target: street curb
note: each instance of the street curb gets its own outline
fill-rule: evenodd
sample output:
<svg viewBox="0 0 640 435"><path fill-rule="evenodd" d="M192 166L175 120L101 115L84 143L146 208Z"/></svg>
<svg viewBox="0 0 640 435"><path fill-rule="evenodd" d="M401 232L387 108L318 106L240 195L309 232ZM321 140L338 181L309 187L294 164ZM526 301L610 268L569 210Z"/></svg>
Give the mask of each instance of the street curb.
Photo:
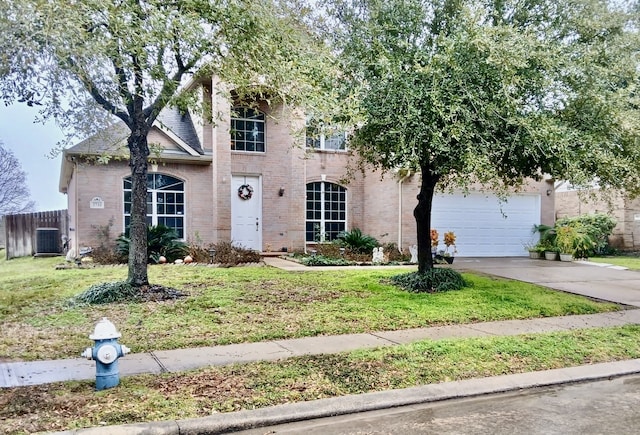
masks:
<svg viewBox="0 0 640 435"><path fill-rule="evenodd" d="M298 403L279 405L262 409L223 413L201 418L87 428L54 433L60 435L177 435L218 434L320 418L456 399L474 397L563 384L593 381L613 378L640 373L640 359L629 360L541 371L441 383L409 388L338 397Z"/></svg>

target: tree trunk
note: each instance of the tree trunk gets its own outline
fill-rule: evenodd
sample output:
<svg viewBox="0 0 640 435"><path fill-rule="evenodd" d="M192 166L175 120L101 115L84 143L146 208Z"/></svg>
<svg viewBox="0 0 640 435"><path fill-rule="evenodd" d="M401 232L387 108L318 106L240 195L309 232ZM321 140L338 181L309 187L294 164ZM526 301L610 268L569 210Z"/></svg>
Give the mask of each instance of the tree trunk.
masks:
<svg viewBox="0 0 640 435"><path fill-rule="evenodd" d="M433 175L428 167L421 167L421 182L420 191L417 197L418 203L414 210L414 216L416 221L417 231L418 263L418 273L423 273L433 267L433 259L431 251L431 239L430 235L431 225L431 214L433 198L435 188L440 176Z"/></svg>
<svg viewBox="0 0 640 435"><path fill-rule="evenodd" d="M128 145L130 152L130 162L132 181L132 186L130 236L131 243L129 248L128 271L128 282L134 286L148 285L147 265L148 261L147 254L147 224L146 220L147 212L147 160L149 153L147 138L148 129L143 128L133 130L128 140Z"/></svg>

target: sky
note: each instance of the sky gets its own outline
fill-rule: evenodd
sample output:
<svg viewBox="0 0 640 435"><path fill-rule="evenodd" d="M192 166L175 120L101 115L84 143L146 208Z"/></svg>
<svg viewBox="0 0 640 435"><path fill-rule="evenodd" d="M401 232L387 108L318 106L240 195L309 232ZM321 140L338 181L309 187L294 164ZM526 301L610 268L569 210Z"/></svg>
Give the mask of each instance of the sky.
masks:
<svg viewBox="0 0 640 435"><path fill-rule="evenodd" d="M25 104L14 104L6 107L0 103L0 140L5 148L11 150L25 172L27 182L31 196L31 200L35 201L35 211L41 211L67 209L67 196L58 191L61 162L61 154L54 158L49 157L49 153L64 136L62 132L53 121L46 124L36 123L34 121L38 114L38 109L30 107Z"/></svg>

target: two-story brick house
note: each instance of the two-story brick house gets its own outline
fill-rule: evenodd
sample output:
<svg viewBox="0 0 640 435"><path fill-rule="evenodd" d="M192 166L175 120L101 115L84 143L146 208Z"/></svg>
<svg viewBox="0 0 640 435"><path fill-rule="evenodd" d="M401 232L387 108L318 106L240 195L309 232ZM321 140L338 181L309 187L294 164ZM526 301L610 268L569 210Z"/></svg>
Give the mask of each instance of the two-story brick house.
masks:
<svg viewBox="0 0 640 435"><path fill-rule="evenodd" d="M344 181L349 156L348 145L341 136L305 138L305 118L299 112L280 106L270 107L264 102L252 108L235 105L211 90L212 85L203 86L203 95L210 103L217 122L211 124L191 114L181 115L175 110L165 109L149 134L149 143L159 145L160 152L151 156L148 179L148 223L174 227L183 239L204 245L225 241L262 251L300 251L321 239L331 240L341 231L356 227L384 242L393 242L405 249L417 241L413 214L420 175L401 179L393 174L356 174L349 182ZM130 212L130 172L125 147L127 131L121 124L65 150L58 189L67 194L72 244L78 247L98 245L100 228L112 224L112 238L124 231ZM478 193L441 195L434 199L433 227L441 231L455 231L458 237L458 256L499 256L526 255L523 245L531 239L531 229L534 224L553 222L553 185L545 181L531 184L527 192L512 196L507 203L500 203L495 196Z"/></svg>

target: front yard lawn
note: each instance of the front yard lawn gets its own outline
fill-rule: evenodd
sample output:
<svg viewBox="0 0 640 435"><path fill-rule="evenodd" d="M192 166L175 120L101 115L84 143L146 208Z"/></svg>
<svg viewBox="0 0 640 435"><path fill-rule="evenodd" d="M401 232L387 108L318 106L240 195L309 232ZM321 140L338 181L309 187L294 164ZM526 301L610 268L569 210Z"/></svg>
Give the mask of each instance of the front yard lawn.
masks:
<svg viewBox="0 0 640 435"><path fill-rule="evenodd" d="M84 348L92 344L88 337L97 321L104 316L108 317L122 333L121 342L136 352L324 335L399 329L500 320L594 313L620 309L614 304L606 304L524 283L465 274L470 286L460 291L429 294L408 293L389 284L389 276L404 272L398 269L316 271L293 273L265 267L215 268L198 265L158 265L149 267L150 282L178 289L188 295L184 298L167 301L86 306L69 306L69 299L95 283L124 280L126 276L126 267L99 267L88 269L54 270L61 258L22 258L8 261L0 260L0 319L2 323L0 342L0 360L33 360L77 357Z"/></svg>

